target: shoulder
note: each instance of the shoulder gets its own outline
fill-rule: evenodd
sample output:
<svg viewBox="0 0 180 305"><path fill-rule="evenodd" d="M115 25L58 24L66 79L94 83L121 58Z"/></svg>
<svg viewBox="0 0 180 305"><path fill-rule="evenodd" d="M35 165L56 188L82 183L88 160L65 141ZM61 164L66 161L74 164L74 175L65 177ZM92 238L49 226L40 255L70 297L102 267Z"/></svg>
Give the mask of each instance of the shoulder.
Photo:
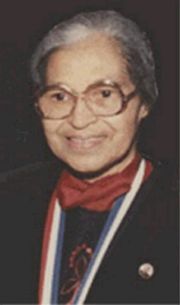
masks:
<svg viewBox="0 0 180 305"><path fill-rule="evenodd" d="M25 181L29 181L29 182L34 179L35 182L38 178L44 179L48 176L52 176L51 177L59 175L63 167L63 164L57 161L40 161L31 164L6 171L0 173L0 184L9 184L20 183Z"/></svg>
<svg viewBox="0 0 180 305"><path fill-rule="evenodd" d="M147 159L152 163L153 167L153 170L151 175L148 180L152 183L154 182L155 184L154 186L163 188L164 190L174 192L178 191L179 181L178 165L177 161L173 160L161 160L159 161L148 158Z"/></svg>
<svg viewBox="0 0 180 305"><path fill-rule="evenodd" d="M166 226L175 227L178 223L178 214L179 208L178 191L179 187L178 178L179 178L178 171L178 167L176 162L170 160L158 161L151 161L153 165L153 170L147 181L144 184L140 193L140 198L143 198L144 204L143 214L143 218L142 222L150 226L154 225L154 227L161 228L165 228Z"/></svg>
<svg viewBox="0 0 180 305"><path fill-rule="evenodd" d="M45 213L53 190L56 184L61 171L61 164L57 163L51 162L39 162L35 163L5 172L0 174L0 205L1 217L0 223L3 223L4 219L10 219L12 224L14 220L13 217L19 219L20 215L29 220L35 212L38 215ZM11 212L9 215L9 210Z"/></svg>

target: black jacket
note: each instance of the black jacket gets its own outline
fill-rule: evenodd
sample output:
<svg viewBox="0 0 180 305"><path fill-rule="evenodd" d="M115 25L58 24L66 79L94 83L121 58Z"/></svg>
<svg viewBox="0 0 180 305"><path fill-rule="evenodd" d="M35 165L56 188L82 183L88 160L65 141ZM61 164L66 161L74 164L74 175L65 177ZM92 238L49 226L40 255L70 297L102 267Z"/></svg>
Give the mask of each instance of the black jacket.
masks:
<svg viewBox="0 0 180 305"><path fill-rule="evenodd" d="M147 182L143 184L134 201L112 243L108 250L92 285L86 300L87 304L122 304L129 303L133 304L158 303L178 304L178 223L177 186L173 168L167 164L163 165L158 164ZM0 174L0 304L37 304L38 285L43 229L50 197L61 170L61 164L53 162L39 163L9 172ZM154 275L146 280L138 274L139 267L148 262L154 269Z"/></svg>

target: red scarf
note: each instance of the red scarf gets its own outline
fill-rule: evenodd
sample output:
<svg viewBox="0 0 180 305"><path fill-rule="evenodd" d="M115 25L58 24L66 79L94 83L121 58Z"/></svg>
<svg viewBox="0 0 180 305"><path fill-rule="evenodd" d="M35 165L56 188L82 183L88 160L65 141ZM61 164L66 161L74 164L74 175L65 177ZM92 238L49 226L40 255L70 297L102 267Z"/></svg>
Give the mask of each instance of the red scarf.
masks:
<svg viewBox="0 0 180 305"><path fill-rule="evenodd" d="M57 194L61 205L63 209L68 209L73 208L79 206L85 208L89 210L100 212L110 210L115 200L120 196L126 193L130 190L131 184L136 173L140 162L141 158L139 154L137 154L130 164L121 172L117 174L107 176L101 179L91 183L77 178L73 176L67 171L63 171L57 185ZM146 165L144 179L145 181L152 171L152 165L150 161L146 161Z"/></svg>

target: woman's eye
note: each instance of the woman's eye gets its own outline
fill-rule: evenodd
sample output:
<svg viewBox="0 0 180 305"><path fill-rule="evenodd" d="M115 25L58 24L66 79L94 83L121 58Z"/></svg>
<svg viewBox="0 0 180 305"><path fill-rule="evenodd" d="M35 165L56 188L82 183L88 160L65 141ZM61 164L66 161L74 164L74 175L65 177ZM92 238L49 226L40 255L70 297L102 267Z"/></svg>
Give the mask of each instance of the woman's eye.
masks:
<svg viewBox="0 0 180 305"><path fill-rule="evenodd" d="M66 101L68 98L67 94L66 94L63 92L57 92L53 94L52 93L51 98L56 100L57 101Z"/></svg>
<svg viewBox="0 0 180 305"><path fill-rule="evenodd" d="M111 96L112 92L110 89L105 89L101 91L101 94L103 98L107 98Z"/></svg>

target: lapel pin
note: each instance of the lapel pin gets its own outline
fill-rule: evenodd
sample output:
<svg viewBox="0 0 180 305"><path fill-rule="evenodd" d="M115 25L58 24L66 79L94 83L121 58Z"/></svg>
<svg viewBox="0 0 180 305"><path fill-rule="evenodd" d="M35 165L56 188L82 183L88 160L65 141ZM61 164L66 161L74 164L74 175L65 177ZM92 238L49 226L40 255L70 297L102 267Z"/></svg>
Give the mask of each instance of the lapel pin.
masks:
<svg viewBox="0 0 180 305"><path fill-rule="evenodd" d="M154 269L153 265L152 265L149 263L145 263L141 265L140 266L138 270L138 274L140 275L140 277L146 280L150 279L154 274Z"/></svg>

